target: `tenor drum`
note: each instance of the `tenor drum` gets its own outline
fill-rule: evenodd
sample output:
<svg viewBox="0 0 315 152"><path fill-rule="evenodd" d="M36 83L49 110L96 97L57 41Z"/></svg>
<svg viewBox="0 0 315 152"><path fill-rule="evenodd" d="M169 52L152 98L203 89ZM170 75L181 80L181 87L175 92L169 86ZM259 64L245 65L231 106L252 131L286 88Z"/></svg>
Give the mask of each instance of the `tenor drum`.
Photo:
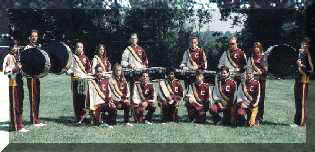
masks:
<svg viewBox="0 0 315 152"><path fill-rule="evenodd" d="M51 66L50 59L47 53L44 51L40 49L36 48L29 48L31 49L27 49L21 52L20 56L20 60L22 67L22 69L23 73L27 76L34 77L39 77L41 78L47 75Z"/></svg>
<svg viewBox="0 0 315 152"><path fill-rule="evenodd" d="M56 41L51 41L45 46L44 47L46 51L50 58L51 62L51 67L49 72L59 75L65 73L71 67L72 63L72 54L71 50L69 46L62 42Z"/></svg>

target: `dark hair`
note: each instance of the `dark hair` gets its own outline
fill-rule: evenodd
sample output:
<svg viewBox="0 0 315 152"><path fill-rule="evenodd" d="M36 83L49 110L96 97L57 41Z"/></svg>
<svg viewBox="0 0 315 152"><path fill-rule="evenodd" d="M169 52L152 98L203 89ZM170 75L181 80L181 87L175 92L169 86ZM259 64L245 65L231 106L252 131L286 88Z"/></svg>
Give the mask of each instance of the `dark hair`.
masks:
<svg viewBox="0 0 315 152"><path fill-rule="evenodd" d="M12 50L16 44L17 45L18 45L18 41L13 39L11 41L10 39L9 46L9 53L13 54L11 53L13 53Z"/></svg>
<svg viewBox="0 0 315 152"><path fill-rule="evenodd" d="M100 66L102 69L103 70L104 70L102 66L99 64L98 63L95 67L95 73L97 73L97 70Z"/></svg>
<svg viewBox="0 0 315 152"><path fill-rule="evenodd" d="M39 31L35 29L33 29L32 28L31 33L39 33Z"/></svg>
<svg viewBox="0 0 315 152"><path fill-rule="evenodd" d="M229 72L229 68L225 66L223 66L222 68L221 66L220 72L226 71Z"/></svg>
<svg viewBox="0 0 315 152"><path fill-rule="evenodd" d="M100 48L103 47L104 49L104 53L102 57L105 58L107 56L107 52L106 47L103 43L99 43L96 48L97 50L97 55L98 53Z"/></svg>

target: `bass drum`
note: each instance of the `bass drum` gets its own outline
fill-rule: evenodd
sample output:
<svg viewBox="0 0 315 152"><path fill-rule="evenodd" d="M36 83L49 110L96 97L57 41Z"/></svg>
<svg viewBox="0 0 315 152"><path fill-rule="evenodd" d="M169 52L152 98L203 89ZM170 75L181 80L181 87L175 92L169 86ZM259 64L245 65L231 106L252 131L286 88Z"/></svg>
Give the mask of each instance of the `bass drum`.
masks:
<svg viewBox="0 0 315 152"><path fill-rule="evenodd" d="M71 50L69 46L62 42L56 41L50 41L45 47L44 45L44 49L48 54L50 58L51 62L51 67L49 72L59 75L64 73L68 70L69 70L72 64L72 54Z"/></svg>
<svg viewBox="0 0 315 152"><path fill-rule="evenodd" d="M20 56L20 60L22 67L23 74L29 77L39 77L41 78L47 75L49 71L51 65L50 63L50 59L47 53L44 51L40 49L36 48L32 48L28 49L21 51Z"/></svg>

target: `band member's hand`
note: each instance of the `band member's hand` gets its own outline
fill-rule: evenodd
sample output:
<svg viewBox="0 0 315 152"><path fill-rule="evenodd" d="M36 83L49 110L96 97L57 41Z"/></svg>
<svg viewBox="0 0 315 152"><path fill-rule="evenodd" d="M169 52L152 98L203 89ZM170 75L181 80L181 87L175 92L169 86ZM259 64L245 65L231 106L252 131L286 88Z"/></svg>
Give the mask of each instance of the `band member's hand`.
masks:
<svg viewBox="0 0 315 152"><path fill-rule="evenodd" d="M247 108L247 106L243 103L241 103L241 108Z"/></svg>

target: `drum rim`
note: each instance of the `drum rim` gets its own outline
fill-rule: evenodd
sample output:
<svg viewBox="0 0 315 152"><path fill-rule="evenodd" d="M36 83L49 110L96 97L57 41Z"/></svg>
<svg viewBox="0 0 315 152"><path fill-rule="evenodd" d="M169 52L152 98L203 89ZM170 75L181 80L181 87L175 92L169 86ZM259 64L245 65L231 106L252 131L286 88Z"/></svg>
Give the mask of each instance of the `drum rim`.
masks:
<svg viewBox="0 0 315 152"><path fill-rule="evenodd" d="M70 69L73 62L72 60L73 56L72 57L72 52L69 46L63 42L59 42L64 46L65 46L69 55L67 59L68 61L65 67L61 69L61 71L53 74L60 75L64 73Z"/></svg>

